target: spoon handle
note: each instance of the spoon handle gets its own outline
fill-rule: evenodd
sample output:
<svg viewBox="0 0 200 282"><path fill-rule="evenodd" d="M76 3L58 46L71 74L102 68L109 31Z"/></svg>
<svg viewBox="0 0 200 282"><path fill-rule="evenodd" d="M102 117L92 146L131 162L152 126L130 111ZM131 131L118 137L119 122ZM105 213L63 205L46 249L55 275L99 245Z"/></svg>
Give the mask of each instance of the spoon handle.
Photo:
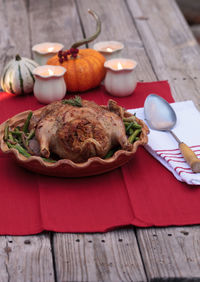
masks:
<svg viewBox="0 0 200 282"><path fill-rule="evenodd" d="M185 143L181 142L180 141L179 146L180 150L184 158L191 168L193 172L198 173L200 172L200 159L198 159L196 155Z"/></svg>
<svg viewBox="0 0 200 282"><path fill-rule="evenodd" d="M179 144L179 148L185 160L189 165L191 167L192 171L196 173L200 173L200 160L192 150L184 143L180 141L180 140L172 130L169 130L169 131Z"/></svg>

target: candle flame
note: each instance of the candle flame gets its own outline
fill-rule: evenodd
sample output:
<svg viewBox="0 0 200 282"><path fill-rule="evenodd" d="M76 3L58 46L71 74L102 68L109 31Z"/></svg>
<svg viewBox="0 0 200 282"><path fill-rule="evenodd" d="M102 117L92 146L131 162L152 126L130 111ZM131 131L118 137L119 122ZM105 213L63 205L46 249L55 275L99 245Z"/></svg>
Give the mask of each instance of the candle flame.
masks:
<svg viewBox="0 0 200 282"><path fill-rule="evenodd" d="M119 62L118 61L117 68L118 70L122 70L123 68L122 64Z"/></svg>
<svg viewBox="0 0 200 282"><path fill-rule="evenodd" d="M55 73L50 69L47 70L49 75L53 75Z"/></svg>
<svg viewBox="0 0 200 282"><path fill-rule="evenodd" d="M113 49L109 47L108 48L107 46L106 51L111 52L113 51Z"/></svg>
<svg viewBox="0 0 200 282"><path fill-rule="evenodd" d="M47 50L48 52L52 52L54 48L55 47L48 47Z"/></svg>

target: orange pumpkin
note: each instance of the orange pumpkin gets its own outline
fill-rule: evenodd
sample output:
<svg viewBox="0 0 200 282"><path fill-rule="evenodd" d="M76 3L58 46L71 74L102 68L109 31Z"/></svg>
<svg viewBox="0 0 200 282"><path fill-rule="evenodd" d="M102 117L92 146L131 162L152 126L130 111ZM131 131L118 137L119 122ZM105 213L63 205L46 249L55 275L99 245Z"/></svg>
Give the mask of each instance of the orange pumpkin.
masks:
<svg viewBox="0 0 200 282"><path fill-rule="evenodd" d="M67 90L71 92L80 92L85 91L98 86L103 79L105 75L106 69L105 71L104 64L105 60L104 56L97 51L92 49L82 49L78 50L77 47L82 46L80 45L86 44L92 41L100 34L101 28L101 23L99 18L95 12L91 10L87 11L95 18L97 25L97 29L94 35L90 37L76 43L72 45L70 49L65 51L62 51L48 60L47 64L52 65L59 65L65 67L67 71L66 72L64 78L67 86Z"/></svg>
<svg viewBox="0 0 200 282"><path fill-rule="evenodd" d="M104 64L105 60L104 56L97 51L92 49L80 49L77 58L70 58L62 63L59 62L59 57L56 55L48 60L47 64L52 65L60 65L66 68L66 72L64 78L67 86L67 90L71 92L80 92L85 91L98 86L103 79L105 75L105 71Z"/></svg>

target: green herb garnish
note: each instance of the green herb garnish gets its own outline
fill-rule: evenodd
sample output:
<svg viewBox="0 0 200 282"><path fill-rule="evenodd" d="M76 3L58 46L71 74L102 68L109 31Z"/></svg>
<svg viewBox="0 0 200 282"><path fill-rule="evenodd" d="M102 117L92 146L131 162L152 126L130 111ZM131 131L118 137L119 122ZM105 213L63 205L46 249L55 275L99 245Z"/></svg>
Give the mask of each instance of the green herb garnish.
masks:
<svg viewBox="0 0 200 282"><path fill-rule="evenodd" d="M72 99L70 99L62 100L63 105L64 104L69 104L76 107L82 107L83 105L82 104L82 100L80 96L76 96Z"/></svg>

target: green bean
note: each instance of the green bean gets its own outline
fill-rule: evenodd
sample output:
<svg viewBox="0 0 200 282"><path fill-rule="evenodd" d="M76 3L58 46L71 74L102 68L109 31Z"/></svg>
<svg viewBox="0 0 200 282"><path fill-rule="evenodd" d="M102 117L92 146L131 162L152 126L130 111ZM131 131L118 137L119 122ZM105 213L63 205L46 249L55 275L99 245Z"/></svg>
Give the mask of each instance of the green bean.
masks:
<svg viewBox="0 0 200 282"><path fill-rule="evenodd" d="M7 141L6 143L9 149L10 147L10 149L13 148L17 150L18 150L19 153L28 158L32 155L30 154L19 144L18 143L14 145ZM57 161L50 159L42 158L44 161L52 163L54 163Z"/></svg>
<svg viewBox="0 0 200 282"><path fill-rule="evenodd" d="M14 138L10 130L8 134L8 139L13 142L14 142Z"/></svg>
<svg viewBox="0 0 200 282"><path fill-rule="evenodd" d="M26 157L30 157L31 156L21 145L17 143L18 144L11 144L11 143L7 141L6 144L7 144L9 148L13 148L17 150L18 150L19 153Z"/></svg>
<svg viewBox="0 0 200 282"><path fill-rule="evenodd" d="M124 124L126 129L126 133L129 132L130 128L135 129L141 129L142 128L141 125L139 125L136 121L132 121L130 122L124 121Z"/></svg>
<svg viewBox="0 0 200 282"><path fill-rule="evenodd" d="M9 131L13 134L11 135L21 136L22 134L22 132L15 130L13 131Z"/></svg>
<svg viewBox="0 0 200 282"><path fill-rule="evenodd" d="M133 128L137 129L141 129L142 128L141 125L140 125L136 122L133 123Z"/></svg>
<svg viewBox="0 0 200 282"><path fill-rule="evenodd" d="M26 157L27 157L27 158L31 156L21 145L17 144L13 146L15 147L14 148L18 150L19 152L20 153Z"/></svg>
<svg viewBox="0 0 200 282"><path fill-rule="evenodd" d="M14 129L15 132L22 133L23 132L21 128L18 126Z"/></svg>
<svg viewBox="0 0 200 282"><path fill-rule="evenodd" d="M141 131L141 129L136 129L134 132L128 139L131 144L135 141L135 139L137 136Z"/></svg>
<svg viewBox="0 0 200 282"><path fill-rule="evenodd" d="M23 129L23 132L27 133L28 131L28 129L31 117L32 117L33 112L29 112L29 113L25 122L22 131Z"/></svg>
<svg viewBox="0 0 200 282"><path fill-rule="evenodd" d="M12 148L12 144L10 142L6 141L6 143L9 149Z"/></svg>
<svg viewBox="0 0 200 282"><path fill-rule="evenodd" d="M126 128L126 132L128 132L130 128L133 128L131 127L135 124L132 122L130 123L129 124Z"/></svg>
<svg viewBox="0 0 200 282"><path fill-rule="evenodd" d="M44 158L42 157L43 160L47 162L53 163L57 162L55 160L51 159Z"/></svg>
<svg viewBox="0 0 200 282"><path fill-rule="evenodd" d="M35 134L35 130L33 128L28 135L27 138L27 140L29 140L33 138Z"/></svg>
<svg viewBox="0 0 200 282"><path fill-rule="evenodd" d="M129 136L133 134L134 132L135 131L131 128L130 128L128 133L129 135Z"/></svg>
<svg viewBox="0 0 200 282"><path fill-rule="evenodd" d="M18 141L18 143L22 144L23 142L22 141L22 137L23 131L22 131L17 128L15 128L14 133L13 133L16 137Z"/></svg>
<svg viewBox="0 0 200 282"><path fill-rule="evenodd" d="M119 148L114 148L108 151L108 152L104 158L105 159L107 159L113 156L114 154Z"/></svg>
<svg viewBox="0 0 200 282"><path fill-rule="evenodd" d="M13 131L10 131L9 134L9 139L8 137L9 141L10 142L12 143L10 144L14 144L18 143L19 140L18 139L15 135L14 137Z"/></svg>

